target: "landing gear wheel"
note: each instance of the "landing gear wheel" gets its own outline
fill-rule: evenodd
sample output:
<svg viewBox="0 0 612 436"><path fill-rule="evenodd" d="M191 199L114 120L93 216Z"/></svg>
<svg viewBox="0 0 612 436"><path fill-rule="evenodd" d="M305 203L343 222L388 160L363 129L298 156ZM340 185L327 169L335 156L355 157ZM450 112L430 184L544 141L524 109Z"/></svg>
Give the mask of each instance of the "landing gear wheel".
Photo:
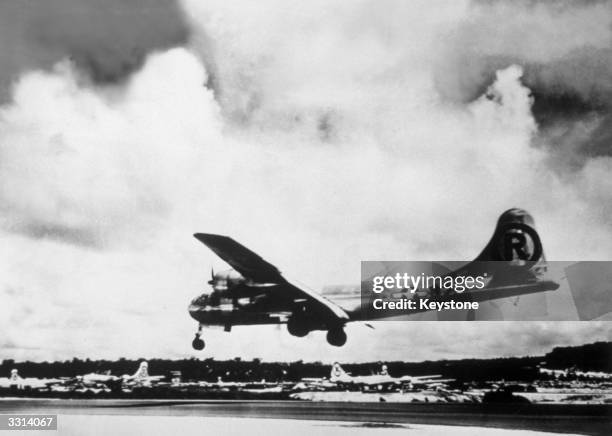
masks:
<svg viewBox="0 0 612 436"><path fill-rule="evenodd" d="M196 336L192 342L192 347L196 350L200 351L204 349L205 347L205 342L198 336L200 335L196 335Z"/></svg>
<svg viewBox="0 0 612 436"><path fill-rule="evenodd" d="M335 328L328 330L326 338L329 344L338 347L342 346L346 343L347 337L346 333L345 333L343 328Z"/></svg>
<svg viewBox="0 0 612 436"><path fill-rule="evenodd" d="M310 332L305 322L298 317L293 316L288 319L287 325L287 329L290 334L297 337L303 337L305 336Z"/></svg>

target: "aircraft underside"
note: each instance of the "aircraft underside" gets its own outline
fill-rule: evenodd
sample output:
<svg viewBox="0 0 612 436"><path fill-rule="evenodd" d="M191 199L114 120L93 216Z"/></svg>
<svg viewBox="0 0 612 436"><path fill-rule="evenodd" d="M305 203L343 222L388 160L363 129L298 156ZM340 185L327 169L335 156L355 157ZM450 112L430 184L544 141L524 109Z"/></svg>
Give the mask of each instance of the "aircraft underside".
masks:
<svg viewBox="0 0 612 436"><path fill-rule="evenodd" d="M375 301L361 305L358 297L351 307L347 306L347 295L343 291L342 306L320 294L287 279L277 268L249 249L231 238L223 235L196 233L195 237L231 266L230 270L211 273L211 279L208 283L212 288L212 292L203 294L192 301L189 309L190 315L200 323L192 345L199 351L206 346L201 338L203 326L223 326L227 332L235 325L287 324L287 330L293 336L302 337L315 330L327 331L327 341L334 346L343 346L347 339L344 327L348 322L398 317L398 312L391 308L379 310ZM499 218L493 235L479 256L458 269L443 273L452 279L453 275L462 276L488 276L488 283L478 292L463 293L455 288L443 290L438 286L419 288L419 298L438 303L447 302L450 294L458 303L479 302L557 289L559 285L549 280L544 280L542 275L546 270L546 264L540 239L531 216L524 210L515 208L504 212ZM423 308L420 300L415 310L404 311L404 315L436 309L431 307ZM372 298L377 298L377 294L372 294Z"/></svg>
<svg viewBox="0 0 612 436"><path fill-rule="evenodd" d="M193 349L202 350L206 345L201 338L204 327L222 326L228 332L235 326L264 325L275 325L286 324L288 333L297 337L303 337L316 330L328 330L327 339L330 344L336 346L343 346L347 338L343 328L345 324L329 324L316 318L307 316L308 310L297 308L292 311L279 311L271 312L269 307L256 310L253 305L242 305L228 302L214 306L209 305L201 306L190 306L190 314L199 324L198 330L192 343Z"/></svg>

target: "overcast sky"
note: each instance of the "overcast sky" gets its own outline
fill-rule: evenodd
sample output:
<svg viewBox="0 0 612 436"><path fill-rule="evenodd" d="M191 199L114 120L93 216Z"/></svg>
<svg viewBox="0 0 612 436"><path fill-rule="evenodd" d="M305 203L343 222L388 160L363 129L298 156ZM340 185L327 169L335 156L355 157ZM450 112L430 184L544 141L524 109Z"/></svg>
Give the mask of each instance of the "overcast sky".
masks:
<svg viewBox="0 0 612 436"><path fill-rule="evenodd" d="M608 260L612 249L612 162L610 108L612 101L612 4L601 0L579 5L562 1L488 2L319 1L303 2L150 1L40 0L0 3L0 273L0 349L4 358L41 359L196 356L320 360L407 360L537 354L556 346L612 339L610 323L379 323L374 331L360 325L348 327L349 342L340 350L329 346L320 332L300 340L275 327L237 328L232 333L206 332L208 347L202 354L190 350L196 324L186 313L189 300L204 290L212 267L225 266L191 236L195 231L229 234L315 290L323 285L359 282L360 260L470 260L486 245L499 214L510 207L526 207L534 216L549 260Z"/></svg>

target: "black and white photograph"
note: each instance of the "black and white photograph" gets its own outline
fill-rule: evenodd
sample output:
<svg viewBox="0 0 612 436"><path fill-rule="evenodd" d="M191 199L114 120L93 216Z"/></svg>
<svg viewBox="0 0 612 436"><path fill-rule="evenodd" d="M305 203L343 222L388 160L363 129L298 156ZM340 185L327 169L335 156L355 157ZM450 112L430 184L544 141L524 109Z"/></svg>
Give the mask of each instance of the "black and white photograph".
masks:
<svg viewBox="0 0 612 436"><path fill-rule="evenodd" d="M288 434L318 436L474 436L612 435L612 0L60 0L0 0L0 433L82 435L243 435Z"/></svg>

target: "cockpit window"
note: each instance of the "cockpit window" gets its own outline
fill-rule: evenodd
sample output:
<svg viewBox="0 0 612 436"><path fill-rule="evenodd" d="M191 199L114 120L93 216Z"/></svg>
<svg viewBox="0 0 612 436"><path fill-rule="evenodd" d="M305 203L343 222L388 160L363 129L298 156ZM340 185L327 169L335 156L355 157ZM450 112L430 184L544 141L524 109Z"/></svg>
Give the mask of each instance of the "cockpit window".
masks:
<svg viewBox="0 0 612 436"><path fill-rule="evenodd" d="M202 305L200 306L206 305L207 302L209 298L209 295L205 294L202 294L193 300L193 303L197 305Z"/></svg>

